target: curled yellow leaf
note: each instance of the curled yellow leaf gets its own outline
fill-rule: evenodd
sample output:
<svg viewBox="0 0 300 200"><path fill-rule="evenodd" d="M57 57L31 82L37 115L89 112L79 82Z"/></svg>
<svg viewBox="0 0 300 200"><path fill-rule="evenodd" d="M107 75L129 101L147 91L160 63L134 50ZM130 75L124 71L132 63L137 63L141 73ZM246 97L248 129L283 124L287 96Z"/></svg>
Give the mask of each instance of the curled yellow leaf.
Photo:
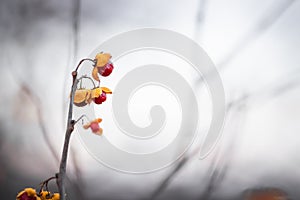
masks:
<svg viewBox="0 0 300 200"><path fill-rule="evenodd" d="M91 90L87 90L87 93L85 101L88 105L89 104L93 101L92 100L91 92L92 94Z"/></svg>
<svg viewBox="0 0 300 200"><path fill-rule="evenodd" d="M101 87L101 90L108 94L112 94L112 92L109 88L105 87Z"/></svg>
<svg viewBox="0 0 300 200"><path fill-rule="evenodd" d="M60 198L60 197L59 193L54 193L52 197L52 200L59 200Z"/></svg>
<svg viewBox="0 0 300 200"><path fill-rule="evenodd" d="M93 89L91 93L91 98L95 98L99 97L102 93L102 88L101 90L98 86L97 88Z"/></svg>
<svg viewBox="0 0 300 200"><path fill-rule="evenodd" d="M34 199L33 198L37 200L41 200L40 197L38 197L35 189L31 188L25 188L23 191L19 192L16 198L16 200L22 200L23 198L24 193L28 194L26 196L30 197L30 199Z"/></svg>
<svg viewBox="0 0 300 200"><path fill-rule="evenodd" d="M86 101L86 98L89 92L89 90L85 89L80 89L75 91L74 99L74 103L81 103Z"/></svg>
<svg viewBox="0 0 300 200"><path fill-rule="evenodd" d="M95 58L97 60L96 65L98 67L102 67L108 63L111 57L112 56L108 53L98 53Z"/></svg>
<svg viewBox="0 0 300 200"><path fill-rule="evenodd" d="M102 118L98 118L94 120L91 122L101 123L102 122Z"/></svg>
<svg viewBox="0 0 300 200"><path fill-rule="evenodd" d="M92 91L89 89L78 89L80 90L76 90L74 97L74 104L79 107L81 107L91 103L92 101L92 94L91 96Z"/></svg>
<svg viewBox="0 0 300 200"><path fill-rule="evenodd" d="M100 81L99 74L98 76L98 71L97 67L94 67L92 71L92 76L96 81Z"/></svg>
<svg viewBox="0 0 300 200"><path fill-rule="evenodd" d="M43 199L47 199L49 198L46 198L50 196L50 192L48 191L43 191L40 193L40 197Z"/></svg>

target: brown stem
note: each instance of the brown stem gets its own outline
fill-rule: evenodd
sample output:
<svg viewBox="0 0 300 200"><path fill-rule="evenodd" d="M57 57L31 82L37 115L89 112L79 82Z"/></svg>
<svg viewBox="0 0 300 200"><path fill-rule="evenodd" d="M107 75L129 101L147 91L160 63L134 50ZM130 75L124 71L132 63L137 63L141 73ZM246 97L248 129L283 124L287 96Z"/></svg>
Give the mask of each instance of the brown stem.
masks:
<svg viewBox="0 0 300 200"><path fill-rule="evenodd" d="M87 76L88 75L84 75L82 76L77 80L81 82L79 83L82 83L82 79L87 79L91 80L91 81L95 89L96 87L95 83L92 78ZM80 89L82 89L82 85L80 85Z"/></svg>
<svg viewBox="0 0 300 200"><path fill-rule="evenodd" d="M94 63L95 66L96 62L94 59L86 58L84 59L82 59L77 66L74 72L78 73L77 72L81 64L85 61L90 61ZM76 75L77 75L77 74L76 73Z"/></svg>
<svg viewBox="0 0 300 200"><path fill-rule="evenodd" d="M75 92L76 91L79 80L77 78L77 72L81 64L86 60L94 62L94 60L88 58L86 59L82 59L79 63L76 68L72 73L73 81L72 80L71 95L69 105L68 115L67 122L67 126L65 135L65 139L63 149L60 165L59 172L57 175L57 183L60 196L60 200L65 200L66 198L65 185L66 173L67 161L69 146L71 135L74 129L75 122L73 119L73 107Z"/></svg>
<svg viewBox="0 0 300 200"><path fill-rule="evenodd" d="M35 105L38 121L38 123L41 129L43 137L46 143L46 144L54 158L55 158L56 163L57 165L59 161L59 157L55 149L55 148L51 142L51 140L49 137L50 134L48 133L43 115L43 111L40 99L36 94L32 92L28 85L25 84L25 82L21 83L20 83L22 91L23 92L30 98L33 103L34 107Z"/></svg>
<svg viewBox="0 0 300 200"><path fill-rule="evenodd" d="M52 177L51 177L47 179L40 184L41 186L39 192L40 195L42 191L45 185L46 185L46 191L50 191L48 189L48 182L52 180L58 178L56 176Z"/></svg>
<svg viewBox="0 0 300 200"><path fill-rule="evenodd" d="M80 116L75 122L76 125L82 118L83 120L84 116L88 121L92 121L84 114Z"/></svg>

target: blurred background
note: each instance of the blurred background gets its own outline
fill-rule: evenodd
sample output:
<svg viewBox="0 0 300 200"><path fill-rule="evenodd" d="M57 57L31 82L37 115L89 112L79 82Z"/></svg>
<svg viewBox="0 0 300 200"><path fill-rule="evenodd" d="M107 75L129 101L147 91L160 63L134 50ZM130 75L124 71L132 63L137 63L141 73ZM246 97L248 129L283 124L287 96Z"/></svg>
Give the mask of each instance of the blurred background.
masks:
<svg viewBox="0 0 300 200"><path fill-rule="evenodd" d="M116 34L138 28L151 27L167 29L178 32L196 41L208 54L217 66L225 88L227 113L222 138L210 156L202 161L188 157L165 169L154 173L139 175L126 174L114 171L101 165L89 155L77 138L73 137L68 165L68 194L71 199L204 199L244 199L245 193L268 190L284 191L290 199L300 199L300 158L298 153L300 142L299 132L300 128L300 84L300 56L300 2L296 0L231 0L227 1L215 0L198 0L182 1L178 0L128 1L114 0L108 1L86 0L49 1L41 0L1 0L0 7L0 138L0 190L2 199L15 199L16 194L25 187L38 187L39 183L56 173L64 136L69 89L71 82L70 73L78 61L86 56L102 42ZM51 190L56 191L56 186L52 183Z"/></svg>

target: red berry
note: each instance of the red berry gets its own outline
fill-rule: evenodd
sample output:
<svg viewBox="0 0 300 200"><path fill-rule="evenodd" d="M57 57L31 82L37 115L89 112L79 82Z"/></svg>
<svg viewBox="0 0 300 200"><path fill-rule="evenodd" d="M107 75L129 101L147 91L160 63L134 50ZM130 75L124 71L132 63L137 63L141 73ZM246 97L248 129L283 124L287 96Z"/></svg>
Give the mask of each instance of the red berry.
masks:
<svg viewBox="0 0 300 200"><path fill-rule="evenodd" d="M112 72L114 68L114 67L112 63L107 63L106 65L100 68L98 68L98 70L99 74L100 74L105 77L110 75Z"/></svg>
<svg viewBox="0 0 300 200"><path fill-rule="evenodd" d="M103 92L102 93L100 96L102 102L106 101L106 94L107 93Z"/></svg>
<svg viewBox="0 0 300 200"><path fill-rule="evenodd" d="M97 132L100 128L98 123L96 122L92 122L90 125L90 127L93 132Z"/></svg>
<svg viewBox="0 0 300 200"><path fill-rule="evenodd" d="M34 196L30 196L25 192L20 196L17 198L20 200L36 200L36 197Z"/></svg>
<svg viewBox="0 0 300 200"><path fill-rule="evenodd" d="M106 101L106 93L105 92L101 92L103 93L98 97L94 99L94 102L97 104L102 104L102 102Z"/></svg>

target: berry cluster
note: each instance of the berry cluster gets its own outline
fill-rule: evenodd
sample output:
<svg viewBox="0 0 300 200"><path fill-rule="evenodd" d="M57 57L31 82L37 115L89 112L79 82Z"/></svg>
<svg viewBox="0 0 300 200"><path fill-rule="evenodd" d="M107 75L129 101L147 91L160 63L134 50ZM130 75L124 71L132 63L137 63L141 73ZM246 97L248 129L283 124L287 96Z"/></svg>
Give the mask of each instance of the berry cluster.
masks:
<svg viewBox="0 0 300 200"><path fill-rule="evenodd" d="M26 188L18 194L16 200L60 200L60 195L57 193L53 193L53 194L48 191L42 191L39 193L37 193L35 189L31 188Z"/></svg>
<svg viewBox="0 0 300 200"><path fill-rule="evenodd" d="M99 87L99 86L92 89L90 89L80 88L76 90L74 99L74 103L75 105L80 107L84 106L93 102L96 104L101 104L106 101L107 95L112 93L112 91L106 87ZM114 67L111 61L110 62L111 55L107 53L100 53L96 55L95 59L95 63L94 67L92 71L92 75L93 79L99 82L100 85L100 80L99 75L104 76L104 77L109 76L112 72L114 68ZM82 81L82 78L88 78L91 80L93 80L88 77L83 76L80 80ZM95 85L93 81L94 87Z"/></svg>
<svg viewBox="0 0 300 200"><path fill-rule="evenodd" d="M95 58L94 60L94 64L92 72L92 75L93 79L87 76L83 76L79 78L81 87L79 88L75 91L74 100L74 105L81 107L85 106L93 102L96 104L101 104L106 101L107 97L107 94L112 94L112 92L109 88L105 87L100 87L100 80L99 75L104 76L104 77L109 76L112 72L114 68L113 64L110 60L111 56L109 53L98 53ZM91 128L92 132L98 135L102 135L103 130L100 128L99 123L103 120L99 118L94 120L83 126L86 129ZM87 89L82 87L82 79L83 79L86 78L92 81L94 88L92 89ZM93 78L94 80L99 82L99 86L96 87L95 82L94 84Z"/></svg>
<svg viewBox="0 0 300 200"><path fill-rule="evenodd" d="M55 176L48 179L41 184L41 187L39 192L32 188L27 188L22 191L17 195L16 200L65 200L65 187L63 183L63 179L65 179L66 167L66 163L68 152L68 147L70 140L70 136L74 129L74 125L85 116L89 122L82 126L85 129L90 129L94 134L98 135L102 135L103 129L98 125L103 120L99 118L90 121L86 115L82 115L79 119L75 120L72 119L73 108L72 105L74 104L75 106L82 107L92 103L93 102L96 104L101 104L107 100L107 94L112 94L112 92L109 88L105 87L100 87L100 80L99 75L105 77L109 76L112 72L114 68L113 64L110 60L111 56L109 53L98 53L94 60L89 58L83 59L81 60L76 68L72 73L73 81L70 98L71 102L69 106L68 123L63 151L59 172ZM77 79L77 72L82 62L87 60L94 62L92 73L92 78L85 75ZM48 191L48 181L56 179L59 190L60 193L52 193ZM82 79L88 79L92 81L94 87L91 89L87 89L82 87ZM76 88L78 83L80 83L80 88ZM94 80L99 82L97 87Z"/></svg>

